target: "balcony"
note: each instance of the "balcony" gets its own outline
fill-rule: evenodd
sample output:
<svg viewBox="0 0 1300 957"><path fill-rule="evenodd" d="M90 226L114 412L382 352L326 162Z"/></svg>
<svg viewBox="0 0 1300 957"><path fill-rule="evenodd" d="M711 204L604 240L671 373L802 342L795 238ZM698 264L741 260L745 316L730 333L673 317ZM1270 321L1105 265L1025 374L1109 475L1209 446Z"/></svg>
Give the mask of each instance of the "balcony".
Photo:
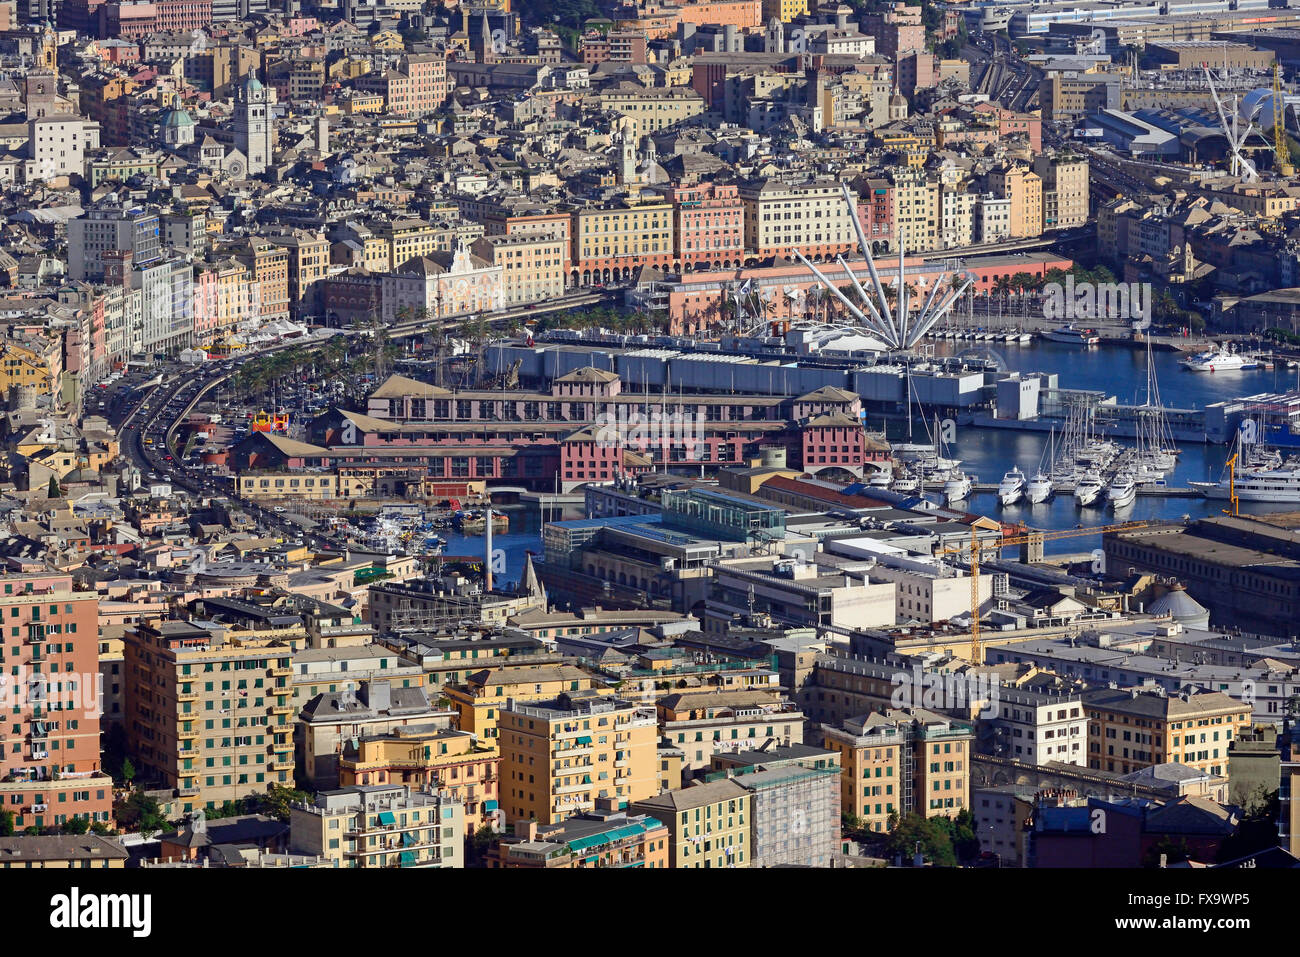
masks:
<svg viewBox="0 0 1300 957"><path fill-rule="evenodd" d="M181 691L176 694L176 700L179 702L194 702L198 700L200 696L198 692L194 691Z"/></svg>
<svg viewBox="0 0 1300 957"><path fill-rule="evenodd" d="M269 674L273 677L278 677L288 678L292 676L292 667L273 667L269 670Z"/></svg>
<svg viewBox="0 0 1300 957"><path fill-rule="evenodd" d="M593 786L591 783L580 783L561 786L557 786L552 789L554 794L561 795L583 792L590 790Z"/></svg>
<svg viewBox="0 0 1300 957"><path fill-rule="evenodd" d="M197 729L190 729L186 730L178 730L176 735L179 740L188 740L198 738L200 733Z"/></svg>
<svg viewBox="0 0 1300 957"><path fill-rule="evenodd" d="M271 704L268 709L271 714L287 714L293 711L292 705L287 702Z"/></svg>
<svg viewBox="0 0 1300 957"><path fill-rule="evenodd" d="M293 771L295 766L294 760L274 759L265 766L272 771Z"/></svg>

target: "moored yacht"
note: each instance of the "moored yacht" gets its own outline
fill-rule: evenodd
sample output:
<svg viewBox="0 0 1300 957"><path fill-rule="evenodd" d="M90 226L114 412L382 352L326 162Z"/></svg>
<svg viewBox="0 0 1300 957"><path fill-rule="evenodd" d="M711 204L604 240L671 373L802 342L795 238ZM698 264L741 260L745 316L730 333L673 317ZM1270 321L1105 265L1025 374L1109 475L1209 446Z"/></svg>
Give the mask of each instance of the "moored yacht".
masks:
<svg viewBox="0 0 1300 957"><path fill-rule="evenodd" d="M972 487L972 479L959 469L954 469L949 474L943 488L943 494L946 503L951 505L957 502L966 500L970 495Z"/></svg>
<svg viewBox="0 0 1300 957"><path fill-rule="evenodd" d="M1087 507L1093 505L1105 490L1105 486L1099 474L1094 471L1086 471L1080 475L1076 483L1074 495L1077 504L1081 507Z"/></svg>
<svg viewBox="0 0 1300 957"><path fill-rule="evenodd" d="M1014 466L1004 476L998 488L999 501L1001 505L1006 506L1012 505L1019 501L1025 492L1026 478L1023 472L1018 467Z"/></svg>
<svg viewBox="0 0 1300 957"><path fill-rule="evenodd" d="M1052 496L1054 487L1050 477L1040 470L1031 477L1027 483L1025 493L1028 500L1031 504L1039 504L1044 502Z"/></svg>
<svg viewBox="0 0 1300 957"><path fill-rule="evenodd" d="M1137 484L1133 475L1127 472L1121 472L1114 477L1107 490L1108 503L1114 510L1130 505L1135 501Z"/></svg>

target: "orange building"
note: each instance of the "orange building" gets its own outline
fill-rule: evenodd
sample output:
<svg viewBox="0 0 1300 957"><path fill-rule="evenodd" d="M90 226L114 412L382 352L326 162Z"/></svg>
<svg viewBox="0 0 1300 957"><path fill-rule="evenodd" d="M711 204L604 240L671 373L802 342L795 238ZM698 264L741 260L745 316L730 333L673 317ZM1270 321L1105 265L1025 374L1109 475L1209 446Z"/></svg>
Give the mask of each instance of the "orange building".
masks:
<svg viewBox="0 0 1300 957"><path fill-rule="evenodd" d="M768 301L767 317L774 322L799 319L809 314L812 307L810 292L818 281L804 265L761 266L719 271L686 273L670 277L657 285L657 293L664 297L671 334L693 333L723 319L722 303L733 291L752 280L752 293ZM965 260L966 269L977 277L971 291L976 295L990 295L994 290L997 277L1022 272L1041 277L1051 268L1070 269L1073 260L1053 254L1032 252L1025 254L984 256ZM907 280L927 295L931 284L945 269L942 263L912 258L906 261ZM850 277L836 264L828 263L818 267L829 280L839 286L847 285ZM871 282L865 260L854 257L846 259L856 278L868 289ZM897 271L897 258L877 258L877 270ZM919 297L912 300L912 308L919 308L923 303Z"/></svg>
<svg viewBox="0 0 1300 957"><path fill-rule="evenodd" d="M405 784L416 790L437 791L464 805L467 827L473 830L491 823L492 813L497 810L500 755L496 749L479 745L474 735L464 731L424 729L417 725L395 728L385 734L345 744L339 763L339 786Z"/></svg>
<svg viewBox="0 0 1300 957"><path fill-rule="evenodd" d="M5 710L0 733L0 808L14 813L14 828L58 826L77 816L104 823L111 820L112 780L101 773L99 733L102 708L98 651L98 594L73 591L71 575L53 574L9 575L0 587L0 608L6 640L0 652L0 706Z"/></svg>

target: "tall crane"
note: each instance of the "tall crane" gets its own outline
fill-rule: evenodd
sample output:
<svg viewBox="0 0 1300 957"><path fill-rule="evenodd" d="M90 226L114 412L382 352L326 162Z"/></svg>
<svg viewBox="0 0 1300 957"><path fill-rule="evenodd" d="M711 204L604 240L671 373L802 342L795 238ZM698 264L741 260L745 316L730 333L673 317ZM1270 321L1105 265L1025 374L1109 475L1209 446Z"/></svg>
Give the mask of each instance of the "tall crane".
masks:
<svg viewBox="0 0 1300 957"><path fill-rule="evenodd" d="M1089 536L1119 531L1133 530L1145 527L1150 523L1140 521L1051 531L1030 530L1024 525L1017 527L1018 534L1004 535L993 541L979 539L979 530L972 529L970 541L942 549L939 554L967 554L970 566L971 588L971 618L970 661L977 665L982 663L982 645L980 631L979 567L983 550L991 550L997 553L1003 548L1075 537Z"/></svg>
<svg viewBox="0 0 1300 957"><path fill-rule="evenodd" d="M1282 76L1280 61L1277 61L1274 68L1272 104L1273 108L1275 163L1278 173L1283 176L1289 176L1295 172L1291 164L1285 125L1285 103L1283 96Z"/></svg>

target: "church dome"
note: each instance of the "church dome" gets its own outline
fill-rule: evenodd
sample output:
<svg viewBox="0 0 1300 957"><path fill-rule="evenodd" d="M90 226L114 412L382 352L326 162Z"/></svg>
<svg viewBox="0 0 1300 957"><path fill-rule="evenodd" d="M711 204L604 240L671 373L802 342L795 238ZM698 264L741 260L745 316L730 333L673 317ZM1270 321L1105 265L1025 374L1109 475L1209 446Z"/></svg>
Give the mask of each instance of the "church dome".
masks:
<svg viewBox="0 0 1300 957"><path fill-rule="evenodd" d="M186 110L182 107L179 95L173 97L171 107L164 112L162 119L162 125L164 129L176 129L195 126L195 121Z"/></svg>

